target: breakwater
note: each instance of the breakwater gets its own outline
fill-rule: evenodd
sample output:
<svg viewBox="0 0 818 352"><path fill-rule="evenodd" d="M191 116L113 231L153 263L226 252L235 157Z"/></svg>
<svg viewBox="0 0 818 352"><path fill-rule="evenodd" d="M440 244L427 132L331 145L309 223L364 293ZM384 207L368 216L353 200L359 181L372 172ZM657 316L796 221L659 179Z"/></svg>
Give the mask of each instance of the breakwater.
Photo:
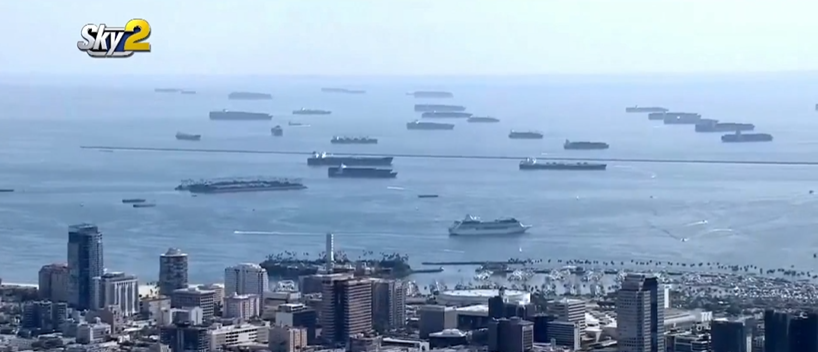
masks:
<svg viewBox="0 0 818 352"><path fill-rule="evenodd" d="M818 161L776 161L754 160L725 160L691 159L640 158L590 158L547 156L537 156L538 160L560 161L613 162L644 163L671 163L694 164L734 164L741 165L818 166ZM264 150L232 149L173 148L149 147L96 146L79 146L83 149L90 149L116 151L186 152L213 153L267 154L290 155L311 155L313 152ZM531 156L472 155L424 154L366 153L353 153L357 156L383 157L387 156L399 158L420 158L453 159L498 160L521 160ZM354 155L351 153L328 153L338 155Z"/></svg>

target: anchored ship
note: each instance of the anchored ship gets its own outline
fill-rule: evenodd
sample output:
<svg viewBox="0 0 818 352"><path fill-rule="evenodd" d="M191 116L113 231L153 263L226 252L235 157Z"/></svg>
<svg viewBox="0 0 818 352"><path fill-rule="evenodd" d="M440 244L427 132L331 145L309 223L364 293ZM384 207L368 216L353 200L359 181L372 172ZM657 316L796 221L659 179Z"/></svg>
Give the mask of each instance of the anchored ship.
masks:
<svg viewBox="0 0 818 352"><path fill-rule="evenodd" d="M328 168L328 177L333 178L396 178L397 173L391 169L382 168L356 167L349 167L342 163L340 166Z"/></svg>
<svg viewBox="0 0 818 352"><path fill-rule="evenodd" d="M367 92L364 90L358 90L342 88L321 88L321 91L327 93L333 93L354 94L364 94Z"/></svg>
<svg viewBox="0 0 818 352"><path fill-rule="evenodd" d="M283 128L279 125L277 125L271 128L271 132L272 136L279 137L283 136Z"/></svg>
<svg viewBox="0 0 818 352"><path fill-rule="evenodd" d="M122 199L122 203L125 204L143 203L147 200L139 198L138 198L125 198L127 199Z"/></svg>
<svg viewBox="0 0 818 352"><path fill-rule="evenodd" d="M564 150L595 150L608 149L609 145L604 142L600 142L578 141L574 142L566 140L564 144Z"/></svg>
<svg viewBox="0 0 818 352"><path fill-rule="evenodd" d="M583 171L601 171L606 170L608 164L596 163L578 162L574 163L562 162L540 162L535 158L528 158L520 162L519 167L520 170L561 170L570 171L574 170Z"/></svg>
<svg viewBox="0 0 818 352"><path fill-rule="evenodd" d="M478 217L466 215L464 219L460 221L455 221L448 229L449 234L453 236L498 235L513 235L525 233L532 226L523 224L518 220L513 218L501 219L490 221L483 221Z"/></svg>
<svg viewBox="0 0 818 352"><path fill-rule="evenodd" d="M665 116L663 120L663 124L698 124L701 120L701 115L697 113L665 113Z"/></svg>
<svg viewBox="0 0 818 352"><path fill-rule="evenodd" d="M268 120L272 120L272 115L265 113L252 112L238 111L232 111L226 109L219 111L210 111L209 116L210 120L240 121Z"/></svg>
<svg viewBox="0 0 818 352"><path fill-rule="evenodd" d="M495 123L501 121L498 119L493 117L483 116L480 116L476 117L469 117L466 122L473 123Z"/></svg>
<svg viewBox="0 0 818 352"><path fill-rule="evenodd" d="M451 92L441 91L417 91L413 92L406 93L416 98L452 98L455 96Z"/></svg>
<svg viewBox="0 0 818 352"><path fill-rule="evenodd" d="M313 155L307 159L307 164L310 166L338 166L342 165L353 166L391 166L394 157L375 157L353 156L337 156L328 154L324 152L319 153L313 151Z"/></svg>
<svg viewBox="0 0 818 352"><path fill-rule="evenodd" d="M438 104L414 104L414 111L419 112L456 112L465 111L466 107L458 105Z"/></svg>
<svg viewBox="0 0 818 352"><path fill-rule="evenodd" d="M431 122L415 120L406 124L408 130L453 130L455 126L454 124L446 123Z"/></svg>
<svg viewBox="0 0 818 352"><path fill-rule="evenodd" d="M200 141L202 137L200 134L188 134L180 132L177 132L175 136L176 140L195 141Z"/></svg>
<svg viewBox="0 0 818 352"><path fill-rule="evenodd" d="M318 109L312 109L300 108L302 109L295 110L291 113L294 115L327 115L331 114L331 111Z"/></svg>
<svg viewBox="0 0 818 352"><path fill-rule="evenodd" d="M509 138L512 139L542 139L544 135L540 132L534 131L514 131L512 130L509 134Z"/></svg>
<svg viewBox="0 0 818 352"><path fill-rule="evenodd" d="M181 89L175 88L156 88L155 87L154 92L159 93L177 93L181 91Z"/></svg>
<svg viewBox="0 0 818 352"><path fill-rule="evenodd" d="M433 111L435 112L425 112L420 115L424 118L469 118L474 114L463 112L448 111L450 112Z"/></svg>
<svg viewBox="0 0 818 352"><path fill-rule="evenodd" d="M284 190L298 190L308 188L298 179L281 178L259 177L251 177L247 178L227 178L204 180L183 180L180 185L175 188L178 191L188 191L192 193L223 193L246 192L271 191Z"/></svg>
<svg viewBox="0 0 818 352"><path fill-rule="evenodd" d="M755 142L769 142L773 140L773 136L769 134L763 133L750 133L746 134L736 131L735 133L723 135L721 138L722 142L729 143Z"/></svg>
<svg viewBox="0 0 818 352"><path fill-rule="evenodd" d="M182 89L181 94L186 95L194 95L198 92L195 91L189 90L183 90Z"/></svg>
<svg viewBox="0 0 818 352"><path fill-rule="evenodd" d="M626 107L625 111L628 113L661 113L669 111L668 109L662 107L658 107L654 106L646 107L632 106L634 107Z"/></svg>
<svg viewBox="0 0 818 352"><path fill-rule="evenodd" d="M338 136L334 136L331 140L331 144L377 144L379 139L368 137L354 137Z"/></svg>
<svg viewBox="0 0 818 352"><path fill-rule="evenodd" d="M288 121L288 125L291 126L308 126L310 125L306 125L302 123L296 122Z"/></svg>
<svg viewBox="0 0 818 352"><path fill-rule="evenodd" d="M273 99L272 95L267 93L247 92L233 92L228 95L228 100L269 100Z"/></svg>
<svg viewBox="0 0 818 352"><path fill-rule="evenodd" d="M730 132L743 131L753 131L755 128L754 124L748 123L741 123L719 122L714 123L697 123L695 126L695 132Z"/></svg>

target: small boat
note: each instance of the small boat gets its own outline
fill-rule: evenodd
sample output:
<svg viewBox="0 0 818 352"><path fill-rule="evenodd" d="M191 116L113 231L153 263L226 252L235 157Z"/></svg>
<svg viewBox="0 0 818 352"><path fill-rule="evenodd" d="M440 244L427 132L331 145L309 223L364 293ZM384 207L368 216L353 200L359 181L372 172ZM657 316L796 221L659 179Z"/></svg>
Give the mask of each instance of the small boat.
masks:
<svg viewBox="0 0 818 352"><path fill-rule="evenodd" d="M132 207L135 208L147 208L154 207L157 205L153 203L135 203L137 204L132 204Z"/></svg>
<svg viewBox="0 0 818 352"><path fill-rule="evenodd" d="M294 122L290 121L288 123L289 126L304 126L304 124L298 122Z"/></svg>
<svg viewBox="0 0 818 352"><path fill-rule="evenodd" d="M128 198L126 199L122 199L122 203L126 204L143 203L147 200L144 199L136 198Z"/></svg>
<svg viewBox="0 0 818 352"><path fill-rule="evenodd" d="M193 141L200 141L202 137L200 134L189 134L181 132L177 132L175 136L176 140Z"/></svg>
<svg viewBox="0 0 818 352"><path fill-rule="evenodd" d="M440 197L436 194L422 194L418 195L418 198L436 198Z"/></svg>
<svg viewBox="0 0 818 352"><path fill-rule="evenodd" d="M8 193L16 191L13 189L0 189L0 193Z"/></svg>
<svg viewBox="0 0 818 352"><path fill-rule="evenodd" d="M272 136L274 136L278 137L283 136L283 128L279 125L277 125L272 128L271 127L271 132Z"/></svg>

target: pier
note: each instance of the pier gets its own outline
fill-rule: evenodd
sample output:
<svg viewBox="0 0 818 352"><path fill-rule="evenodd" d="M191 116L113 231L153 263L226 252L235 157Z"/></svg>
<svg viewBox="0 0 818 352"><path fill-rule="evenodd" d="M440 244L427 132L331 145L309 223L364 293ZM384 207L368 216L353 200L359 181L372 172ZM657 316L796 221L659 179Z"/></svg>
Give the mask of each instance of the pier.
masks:
<svg viewBox="0 0 818 352"><path fill-rule="evenodd" d="M537 156L537 160L560 161L609 162L644 163L666 163L689 164L718 164L788 166L818 166L818 161L775 161L753 160L725 160L691 159L640 158L608 158L576 157L544 156ZM263 150L231 149L172 148L168 147L133 147L111 146L79 146L83 149L89 149L113 151L140 151L163 152L187 152L210 153L259 154L295 155L312 155L314 152ZM487 160L522 160L531 156L471 155L429 154L405 154L383 153L327 153L331 154L345 156L353 155L357 156L380 157L411 158L458 159Z"/></svg>

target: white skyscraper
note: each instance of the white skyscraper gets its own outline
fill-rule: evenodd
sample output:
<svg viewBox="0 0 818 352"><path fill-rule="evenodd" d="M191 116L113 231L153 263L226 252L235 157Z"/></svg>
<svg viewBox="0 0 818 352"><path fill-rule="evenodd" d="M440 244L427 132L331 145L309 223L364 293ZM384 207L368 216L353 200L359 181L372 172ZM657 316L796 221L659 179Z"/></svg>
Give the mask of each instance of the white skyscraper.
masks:
<svg viewBox="0 0 818 352"><path fill-rule="evenodd" d="M119 272L105 273L100 277L93 277L92 297L93 309L105 309L111 305L118 306L122 313L127 316L134 315L140 311L139 303L138 280L135 276L129 275Z"/></svg>
<svg viewBox="0 0 818 352"><path fill-rule="evenodd" d="M226 297L234 294L243 295L258 295L260 304L259 308L261 311L264 294L269 288L269 279L266 270L257 264L249 263L243 263L225 269L225 289L224 293Z"/></svg>

